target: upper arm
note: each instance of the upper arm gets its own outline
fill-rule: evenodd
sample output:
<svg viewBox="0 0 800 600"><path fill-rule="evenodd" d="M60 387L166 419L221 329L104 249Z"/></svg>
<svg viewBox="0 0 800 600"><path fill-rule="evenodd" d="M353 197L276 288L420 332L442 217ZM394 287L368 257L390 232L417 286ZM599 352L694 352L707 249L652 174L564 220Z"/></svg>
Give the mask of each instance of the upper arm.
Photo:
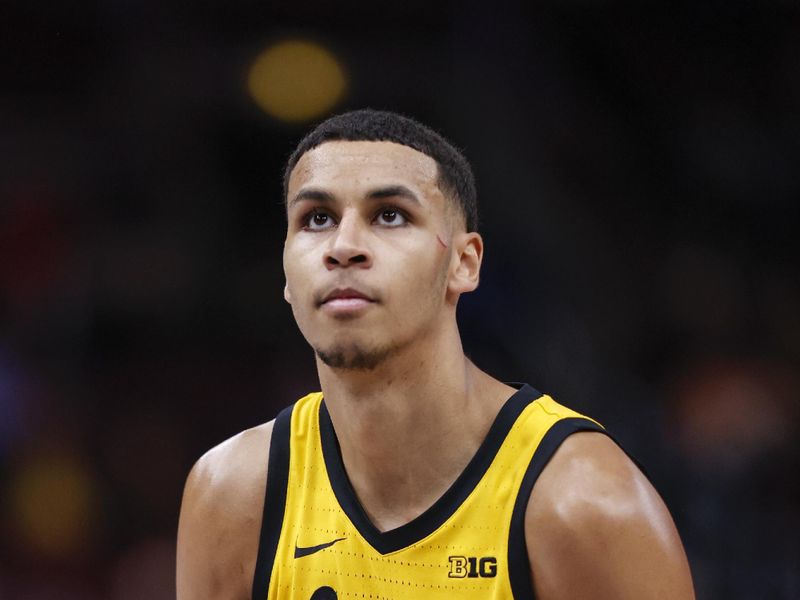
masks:
<svg viewBox="0 0 800 600"><path fill-rule="evenodd" d="M525 533L537 599L548 600L591 598L595 600L655 599L688 600L695 598L688 563L672 518L660 497L644 475L610 438L601 433L583 432L568 437L545 468L533 489L526 513Z"/></svg>
<svg viewBox="0 0 800 600"><path fill-rule="evenodd" d="M261 523L272 422L240 434L209 451L193 467L186 482L181 508L178 531L176 584L178 600L244 600L250 598Z"/></svg>

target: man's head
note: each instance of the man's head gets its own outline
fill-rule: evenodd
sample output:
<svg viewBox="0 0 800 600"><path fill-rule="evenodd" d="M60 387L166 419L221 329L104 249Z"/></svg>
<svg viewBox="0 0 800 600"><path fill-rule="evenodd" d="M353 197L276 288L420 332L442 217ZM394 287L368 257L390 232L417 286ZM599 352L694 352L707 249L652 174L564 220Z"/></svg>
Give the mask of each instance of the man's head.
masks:
<svg viewBox="0 0 800 600"><path fill-rule="evenodd" d="M323 122L302 139L288 160L285 168L283 180L284 197L288 200L287 195L290 175L300 158L308 151L328 141L389 141L410 147L430 157L436 162L438 170L438 184L442 192L455 206L463 217L466 232L478 231L477 195L473 173L467 159L451 144L439 134L413 119L391 112L362 109L334 116Z"/></svg>
<svg viewBox="0 0 800 600"><path fill-rule="evenodd" d="M459 295L477 288L483 247L479 234L468 229L468 218L451 190L468 181L474 209L474 185L465 160L466 174L447 184L441 162L429 154L395 138L423 144L403 127L438 147L452 148L434 133L404 118L370 111L335 117L326 123L364 113L371 124L366 130L374 139L349 139L322 125L303 141L291 159L286 173L287 235L284 248L285 294L302 332L323 363L335 369L371 369L405 350L412 354L457 335L455 309ZM403 123L397 132L388 128L393 140L376 134L378 116L390 123ZM458 162L452 155L448 163Z"/></svg>

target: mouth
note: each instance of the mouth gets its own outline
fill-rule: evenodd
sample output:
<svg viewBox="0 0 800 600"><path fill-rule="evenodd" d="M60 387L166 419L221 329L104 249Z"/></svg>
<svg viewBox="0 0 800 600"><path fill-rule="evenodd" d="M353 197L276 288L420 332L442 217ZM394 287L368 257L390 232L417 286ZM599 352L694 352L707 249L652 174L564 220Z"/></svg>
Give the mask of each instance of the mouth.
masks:
<svg viewBox="0 0 800 600"><path fill-rule="evenodd" d="M353 288L335 288L327 293L318 304L318 307L329 312L338 313L353 313L363 309L377 302L375 299L365 293Z"/></svg>

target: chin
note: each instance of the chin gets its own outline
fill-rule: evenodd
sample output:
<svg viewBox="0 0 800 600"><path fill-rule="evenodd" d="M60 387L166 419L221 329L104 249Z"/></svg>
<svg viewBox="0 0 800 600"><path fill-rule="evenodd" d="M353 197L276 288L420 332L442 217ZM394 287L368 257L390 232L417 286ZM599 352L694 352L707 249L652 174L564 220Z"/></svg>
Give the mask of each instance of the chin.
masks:
<svg viewBox="0 0 800 600"><path fill-rule="evenodd" d="M337 344L324 348L314 347L316 354L322 362L332 369L341 370L366 371L373 370L381 364L393 353L394 349L390 347L382 348L369 348L356 344Z"/></svg>

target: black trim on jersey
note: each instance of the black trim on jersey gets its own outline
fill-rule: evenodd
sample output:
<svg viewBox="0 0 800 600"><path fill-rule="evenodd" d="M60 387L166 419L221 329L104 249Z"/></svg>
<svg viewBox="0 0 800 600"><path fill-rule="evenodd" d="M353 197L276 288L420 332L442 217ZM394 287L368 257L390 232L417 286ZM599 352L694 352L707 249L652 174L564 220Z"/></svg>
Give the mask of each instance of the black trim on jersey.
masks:
<svg viewBox="0 0 800 600"><path fill-rule="evenodd" d="M319 417L322 449L326 467L333 491L340 505L358 531L375 550L382 554L393 552L411 545L431 534L447 520L470 494L488 469L511 428L522 411L542 394L525 383L521 388L508 399L498 413L487 435L466 467L449 489L427 510L407 524L385 532L379 531L370 520L360 503L348 478L342 461L340 447L324 401L320 405Z"/></svg>
<svg viewBox="0 0 800 600"><path fill-rule="evenodd" d="M267 598L270 578L280 537L285 508L289 472L291 417L294 404L282 410L276 418L273 427L270 446L265 497L259 544L254 576L252 596L253 600L262 600Z"/></svg>
<svg viewBox="0 0 800 600"><path fill-rule="evenodd" d="M508 568L513 597L518 600L535 600L535 594L532 586L530 562L525 539L525 514L529 499L535 482L558 448L569 435L582 431L596 431L608 434L602 427L590 420L573 416L556 422L547 432L536 449L523 478L512 513L508 547Z"/></svg>

